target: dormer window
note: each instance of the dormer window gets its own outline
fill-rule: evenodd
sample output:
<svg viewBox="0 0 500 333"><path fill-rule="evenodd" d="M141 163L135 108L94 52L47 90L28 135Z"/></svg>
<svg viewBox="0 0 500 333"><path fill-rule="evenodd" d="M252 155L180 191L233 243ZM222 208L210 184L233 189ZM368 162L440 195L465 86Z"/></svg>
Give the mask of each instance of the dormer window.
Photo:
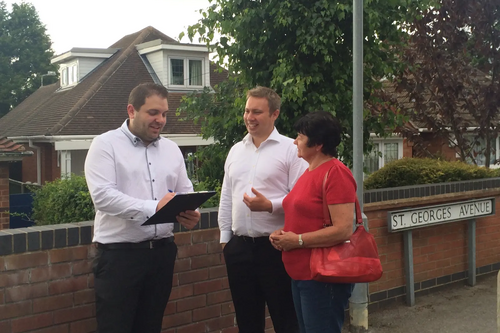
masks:
<svg viewBox="0 0 500 333"><path fill-rule="evenodd" d="M181 58L175 58L171 57L173 58L169 58L169 85L179 87L203 87L203 59Z"/></svg>
<svg viewBox="0 0 500 333"><path fill-rule="evenodd" d="M155 74L153 79L157 80L171 91L183 92L188 91L201 90L205 87L211 87L210 74L209 48L205 45L183 44L171 41L167 42L158 39L137 45L135 46L144 61L150 66L149 70Z"/></svg>
<svg viewBox="0 0 500 333"><path fill-rule="evenodd" d="M111 48L105 49L83 48L72 48L71 50L60 55L56 56L51 59L51 64L55 64L59 65L60 81L60 90L68 89L73 87L83 80L90 73L104 61L114 55L120 49Z"/></svg>
<svg viewBox="0 0 500 333"><path fill-rule="evenodd" d="M60 69L61 71L60 79L61 81L61 87L64 87L76 84L78 81L78 67L77 62L66 65L62 65Z"/></svg>

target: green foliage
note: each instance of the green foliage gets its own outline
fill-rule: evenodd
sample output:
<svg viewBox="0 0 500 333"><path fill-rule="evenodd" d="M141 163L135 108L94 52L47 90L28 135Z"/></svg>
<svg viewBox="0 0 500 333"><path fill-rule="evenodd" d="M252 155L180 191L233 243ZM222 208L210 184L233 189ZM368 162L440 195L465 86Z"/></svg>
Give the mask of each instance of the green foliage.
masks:
<svg viewBox="0 0 500 333"><path fill-rule="evenodd" d="M0 1L0 113L0 117L4 115L39 88L41 83L41 75L51 71L57 71L57 67L50 64L50 60L54 53L51 47L51 41L46 32L46 28L42 23L34 6L29 3L12 4L12 11L8 12L6 2Z"/></svg>
<svg viewBox="0 0 500 333"><path fill-rule="evenodd" d="M274 88L282 98L281 114L275 125L281 133L294 138L296 134L292 127L296 120L310 111L323 110L331 112L341 121L344 131L343 141L338 150L344 162L352 166L352 149L353 21L353 9L351 0L334 1L322 0L272 0L266 1L210 0L211 7L200 11L204 17L196 24L187 28L187 35L192 40L196 34L200 35L200 41L206 43L216 54L216 60L235 77L215 88L215 93L208 89L185 98L180 108L186 114L200 123L204 138L213 137L216 143L211 147L204 148L196 155L201 164L200 174L206 177L222 180L224 160L231 146L245 135L243 116L246 90L259 85ZM364 98L366 102L364 114L364 147L367 152L370 147L368 141L370 132L383 136L401 126L406 119L394 108L377 108L378 101L372 98L372 91L380 86L379 78L387 76L396 71L396 66L401 66L396 60L398 56L394 51L394 46L404 42L408 36L401 28L410 18L419 14L432 0L385 1L369 0L364 2Z"/></svg>
<svg viewBox="0 0 500 333"><path fill-rule="evenodd" d="M94 207L84 176L72 175L70 179L58 179L52 182L47 183L39 189L34 190L33 213L32 218L37 225L57 224L92 220L95 215Z"/></svg>
<svg viewBox="0 0 500 333"><path fill-rule="evenodd" d="M387 188L403 186L427 184L469 180L498 177L500 175L500 171L472 165L459 161L453 161L453 162L436 159L424 158L403 158L403 159L392 161L379 170L371 174L364 182L364 186L366 190L372 189Z"/></svg>
<svg viewBox="0 0 500 333"><path fill-rule="evenodd" d="M212 179L222 181L224 172L223 167L225 159L230 149L236 142L241 140L246 130L243 119L243 112L246 101L246 90L239 77L229 77L227 80L214 87L215 93L209 88L205 88L202 92L196 92L184 97L180 106L177 112L187 115L187 119L192 119L195 123L201 125L201 129L202 137L206 139L213 137L216 142L212 145L200 147L196 153L196 157L200 163L197 173L198 179Z"/></svg>
<svg viewBox="0 0 500 333"><path fill-rule="evenodd" d="M220 199L221 189L221 182L217 180L209 179L208 178L203 181L194 184L194 191L214 191L218 192L200 207L201 208L205 208L218 207Z"/></svg>

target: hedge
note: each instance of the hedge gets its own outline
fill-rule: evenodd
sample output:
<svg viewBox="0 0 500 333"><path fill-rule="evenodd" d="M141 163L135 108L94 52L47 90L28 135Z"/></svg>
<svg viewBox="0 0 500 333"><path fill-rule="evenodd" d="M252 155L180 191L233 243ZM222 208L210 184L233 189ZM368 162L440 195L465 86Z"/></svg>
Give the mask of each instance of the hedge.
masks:
<svg viewBox="0 0 500 333"><path fill-rule="evenodd" d="M32 218L37 225L57 224L93 220L95 216L95 211L84 176L73 175L68 179L58 179L52 182L48 182L41 187L34 190L33 211Z"/></svg>
<svg viewBox="0 0 500 333"><path fill-rule="evenodd" d="M403 158L389 163L382 168L370 175L364 182L364 187L366 190L404 186L426 184L471 180L498 177L500 173L500 169L489 169L456 161L451 162L437 159L423 158Z"/></svg>

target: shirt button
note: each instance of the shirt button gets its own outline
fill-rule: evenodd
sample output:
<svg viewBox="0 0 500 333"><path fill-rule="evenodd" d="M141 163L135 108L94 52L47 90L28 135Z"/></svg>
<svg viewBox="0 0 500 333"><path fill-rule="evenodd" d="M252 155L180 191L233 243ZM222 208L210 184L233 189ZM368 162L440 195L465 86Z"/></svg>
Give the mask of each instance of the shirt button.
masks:
<svg viewBox="0 0 500 333"><path fill-rule="evenodd" d="M151 165L151 163L148 164Z"/></svg>
<svg viewBox="0 0 500 333"><path fill-rule="evenodd" d="M132 216L131 219L134 219Z"/></svg>
<svg viewBox="0 0 500 333"><path fill-rule="evenodd" d="M154 182L156 180L153 179L152 181Z"/></svg>
<svg viewBox="0 0 500 333"><path fill-rule="evenodd" d="M149 219L149 216L145 217L148 219Z"/></svg>
<svg viewBox="0 0 500 333"><path fill-rule="evenodd" d="M154 198L154 200L157 200L157 198Z"/></svg>

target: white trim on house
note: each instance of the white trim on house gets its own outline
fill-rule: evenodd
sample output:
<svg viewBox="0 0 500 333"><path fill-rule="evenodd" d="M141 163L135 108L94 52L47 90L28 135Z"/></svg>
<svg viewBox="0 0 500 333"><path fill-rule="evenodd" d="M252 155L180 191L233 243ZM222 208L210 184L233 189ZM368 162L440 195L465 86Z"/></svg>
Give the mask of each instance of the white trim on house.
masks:
<svg viewBox="0 0 500 333"><path fill-rule="evenodd" d="M198 52L202 52L207 53L211 50L205 45L200 44L198 45L194 44L172 43L173 44L162 43L161 39L157 39L152 41L136 45L136 49L137 49L140 55L146 54L162 50L173 50L177 51Z"/></svg>
<svg viewBox="0 0 500 333"><path fill-rule="evenodd" d="M54 56L51 60L51 64L66 63L73 59L78 58L96 58L107 59L120 49L110 48L106 49L98 48L72 48L72 49L59 55Z"/></svg>
<svg viewBox="0 0 500 333"><path fill-rule="evenodd" d="M37 142L54 143L55 149L56 151L69 150L88 150L92 141L95 136L93 135L70 135L66 136L29 136L7 137L17 143L27 143L31 140L33 142ZM189 146L205 146L214 143L214 138L204 139L199 135L195 134L166 134L168 135L161 135L173 141L180 147Z"/></svg>

